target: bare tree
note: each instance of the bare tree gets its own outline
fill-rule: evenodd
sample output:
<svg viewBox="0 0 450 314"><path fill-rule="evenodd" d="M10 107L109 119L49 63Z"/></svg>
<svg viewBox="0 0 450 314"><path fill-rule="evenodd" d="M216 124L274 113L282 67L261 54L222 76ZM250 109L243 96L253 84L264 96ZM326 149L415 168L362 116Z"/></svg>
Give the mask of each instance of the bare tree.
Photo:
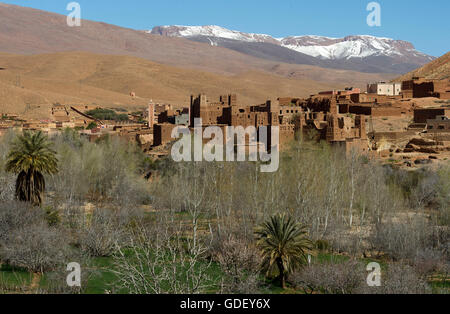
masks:
<svg viewBox="0 0 450 314"><path fill-rule="evenodd" d="M129 228L131 223L139 223L141 216L139 211L126 208L117 209L105 208L97 208L90 214L83 213L84 220L79 232L79 237L82 251L93 257L104 257L113 255L116 249L117 245L126 245L130 239L127 229Z"/></svg>
<svg viewBox="0 0 450 314"><path fill-rule="evenodd" d="M426 294L431 293L431 289L425 280L420 278L416 273L412 267L402 264L390 264L387 271L382 275L380 287L369 287L366 285L361 287L360 293L373 294Z"/></svg>
<svg viewBox="0 0 450 314"><path fill-rule="evenodd" d="M329 263L323 264L315 264L305 268L300 272L293 274L291 280L298 289L302 289L306 293L310 294L314 293L335 294L349 294L356 293L365 283L366 273L362 264L358 263L354 259L346 262L338 264L333 264Z"/></svg>
<svg viewBox="0 0 450 314"><path fill-rule="evenodd" d="M40 273L55 269L59 265L65 262L70 254L67 238L65 233L57 227L50 227L47 222L42 212L32 208L23 203L15 202L4 203L0 201L0 260L5 263L15 267L20 267L26 269L31 272Z"/></svg>
<svg viewBox="0 0 450 314"><path fill-rule="evenodd" d="M213 284L208 271L211 267L211 262L204 259L207 248L199 241L193 246L193 239L182 235L181 226L175 227L167 222L158 221L158 226L154 226L155 230L150 230L140 227L130 244L124 247L118 246L117 253L114 258L115 262L115 273L118 279L115 287L119 290L124 289L131 294L191 294L204 293Z"/></svg>
<svg viewBox="0 0 450 314"><path fill-rule="evenodd" d="M225 275L222 282L222 293L242 293L246 294L259 292L258 291L261 258L257 249L251 244L244 239L237 239L232 234L219 239L213 247L212 255L214 260L218 262Z"/></svg>

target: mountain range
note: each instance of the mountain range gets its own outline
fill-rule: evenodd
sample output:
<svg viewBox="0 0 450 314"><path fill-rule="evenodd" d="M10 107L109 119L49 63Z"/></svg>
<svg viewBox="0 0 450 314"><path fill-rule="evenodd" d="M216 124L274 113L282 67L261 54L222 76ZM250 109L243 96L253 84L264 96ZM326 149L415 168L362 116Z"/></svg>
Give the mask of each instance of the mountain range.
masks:
<svg viewBox="0 0 450 314"><path fill-rule="evenodd" d="M142 108L151 100L181 105L188 104L191 94L205 93L212 98L228 93L236 93L243 104L261 103L270 98L283 97L305 97L319 91L355 87L365 88L367 82L392 80L399 75L394 73L396 68L405 67L405 61L392 66L389 62L400 57L397 53L385 54L378 53L362 57L353 57L335 53L333 58L325 54L321 56L297 51L289 46L306 47L314 41L324 47L343 44L340 40L315 36L278 39L269 36L230 32L217 33L215 27L205 35L206 27L200 32L191 29L189 34L174 27L159 27L150 31L129 29L105 23L83 20L80 27L69 27L66 22L66 16L35 9L0 3L0 101L0 112L18 113L26 117L48 117L52 104L57 102L67 104L93 104L116 108ZM427 59L414 51L405 43L399 43L394 50L404 55L409 51L416 68ZM379 65L367 61L378 59ZM136 93L136 98L129 97L131 92Z"/></svg>
<svg viewBox="0 0 450 314"><path fill-rule="evenodd" d="M82 20L81 27L67 27L66 16L36 9L0 3L0 19L2 23L0 30L0 52L15 54L28 55L80 51L101 54L129 56L143 58L150 61L166 65L224 75L240 75L247 72L259 71L292 79L311 80L341 87L348 85L355 85L364 86L367 81L394 79L395 75L388 73L364 73L357 71L328 68L315 64L318 59L305 55L314 62L299 64L301 62L284 62L280 60L264 58L264 50L260 49L261 57L241 52L235 50L194 41L185 38L162 36L153 34L143 31L126 28L100 22ZM259 50L255 48L254 55ZM279 47L290 52L287 48Z"/></svg>
<svg viewBox="0 0 450 314"><path fill-rule="evenodd" d="M434 57L425 54L416 50L410 42L366 35L349 36L342 38L334 38L322 36L307 35L303 36L292 36L281 38L275 38L269 35L248 33L230 30L219 26L181 26L173 25L171 26L157 26L152 29L149 34L171 37L185 38L193 41L205 43L215 46L223 47L256 57L279 62L314 65L327 68L344 69L372 73L397 73L402 74L415 69L435 59Z"/></svg>
<svg viewBox="0 0 450 314"><path fill-rule="evenodd" d="M0 52L16 54L34 54L81 51L103 54L132 56L167 65L193 69L225 75L234 75L244 73L248 71L262 71L291 78L309 79L319 81L323 80L341 85L350 84L358 84L364 81L378 79L392 79L396 75L386 74L394 71L386 71L379 75L376 70L369 74L352 71L345 71L328 68L324 65L317 63L318 59L306 55L312 62L287 62L265 57L264 45L258 53L258 47L251 47L253 53L240 52L236 49L214 46L184 38L155 35L145 31L131 29L105 23L83 20L81 27L68 27L66 20L67 16L30 8L0 3L0 20L2 24L0 28ZM273 45L273 47L283 49L293 53L293 58L297 58L300 54L286 48Z"/></svg>

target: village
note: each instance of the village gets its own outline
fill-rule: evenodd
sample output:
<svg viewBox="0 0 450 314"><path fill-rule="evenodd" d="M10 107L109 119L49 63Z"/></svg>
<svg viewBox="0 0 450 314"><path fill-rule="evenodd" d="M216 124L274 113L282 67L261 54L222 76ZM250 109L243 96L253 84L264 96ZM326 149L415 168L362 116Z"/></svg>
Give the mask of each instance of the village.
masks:
<svg viewBox="0 0 450 314"><path fill-rule="evenodd" d="M51 116L46 120L26 120L13 113L1 113L0 126L0 136L9 129L22 130L39 130L51 136L67 128L74 129L91 141L95 141L105 136L118 136L128 141L135 142L149 155L156 158L167 156L169 152L168 146L175 140L172 136L173 129L178 126L194 127L194 120L200 118L204 127L217 126L223 129L227 126L260 127L279 127L281 151L294 140L303 139L325 141L334 147L338 147L348 153L354 151L372 158L379 158L402 167L412 168L425 164L447 160L450 156L450 80L431 80L415 77L411 80L393 83L380 82L368 84L366 91L350 87L343 90L323 91L306 98L281 97L275 100L267 100L265 104L252 105L240 103L238 97L233 94L221 96L216 100L210 100L205 94L191 95L189 108L172 104L159 104L151 102L145 110L118 115L114 110L110 110L93 105L74 105L54 104L51 109ZM100 113L107 113L113 116L106 119Z"/></svg>

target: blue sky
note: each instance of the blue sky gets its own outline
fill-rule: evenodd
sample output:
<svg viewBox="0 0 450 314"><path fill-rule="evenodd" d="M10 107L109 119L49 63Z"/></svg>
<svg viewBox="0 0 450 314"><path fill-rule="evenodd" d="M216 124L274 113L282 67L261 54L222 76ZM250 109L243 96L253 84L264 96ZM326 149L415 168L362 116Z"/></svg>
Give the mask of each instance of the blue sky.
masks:
<svg viewBox="0 0 450 314"><path fill-rule="evenodd" d="M450 50L450 0L376 0L381 6L381 27L369 27L366 22L367 14L366 7L370 0L203 0L76 0L81 6L83 19L99 21L136 29L150 29L154 26L175 24L182 25L218 25L228 28L248 32L269 34L276 37L282 37L290 35L321 35L335 37L360 34L387 37L409 41L419 50L434 56L441 56ZM67 15L66 7L70 0L26 0L8 1L0 0L6 3L21 5Z"/></svg>

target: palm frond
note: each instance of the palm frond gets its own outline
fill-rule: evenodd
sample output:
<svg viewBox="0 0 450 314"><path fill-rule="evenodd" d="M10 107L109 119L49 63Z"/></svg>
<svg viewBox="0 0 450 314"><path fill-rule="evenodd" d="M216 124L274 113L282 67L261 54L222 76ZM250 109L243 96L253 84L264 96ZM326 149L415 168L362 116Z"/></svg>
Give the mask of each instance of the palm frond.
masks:
<svg viewBox="0 0 450 314"><path fill-rule="evenodd" d="M56 152L52 149L51 144L42 132L33 133L25 131L22 136L19 136L13 141L11 150L8 155L5 167L6 171L18 174L16 182L16 198L21 201L29 202L35 205L41 205L45 188L45 180L43 174L54 174L58 172L58 161L56 156Z"/></svg>
<svg viewBox="0 0 450 314"><path fill-rule="evenodd" d="M305 226L295 222L292 217L280 214L271 217L268 221L264 223L257 229L255 233L258 239L257 244L261 251L263 259L262 265L265 271L269 274L273 271L275 267L279 267L278 263L282 263L283 268L285 273L290 273L307 262L307 256L311 251L313 246L311 241L307 238L307 234Z"/></svg>

